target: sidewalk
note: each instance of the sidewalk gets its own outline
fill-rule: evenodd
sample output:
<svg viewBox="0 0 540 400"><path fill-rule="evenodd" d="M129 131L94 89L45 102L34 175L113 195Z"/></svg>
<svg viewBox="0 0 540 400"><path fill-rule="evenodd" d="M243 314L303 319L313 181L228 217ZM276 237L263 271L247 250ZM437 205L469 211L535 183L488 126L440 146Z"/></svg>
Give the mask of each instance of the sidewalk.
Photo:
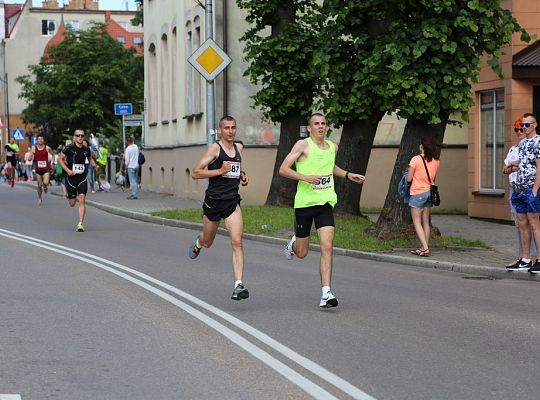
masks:
<svg viewBox="0 0 540 400"><path fill-rule="evenodd" d="M475 275L469 278L505 278L535 280L540 280L540 275L535 275L524 272L507 272L504 265L516 258L517 229L512 225L475 219L462 215L432 215L432 224L439 228L442 234L481 241L489 245L491 249L433 249L430 257L420 257L409 254L410 249L396 249L390 252L373 253L341 249L335 249L335 254L387 262L460 272ZM137 200L128 200L129 190L123 192L115 187L111 192L88 193L87 204L111 213L152 223L194 229L199 229L202 224L164 219L149 215L150 212L170 209L201 208L201 202L142 190ZM286 244L284 239L274 238L249 234L244 234L245 239L261 241L277 244ZM61 186L52 185L50 193L62 196ZM18 183L22 185L36 187L31 183ZM370 215L373 220L379 215ZM319 248L314 244L313 249Z"/></svg>

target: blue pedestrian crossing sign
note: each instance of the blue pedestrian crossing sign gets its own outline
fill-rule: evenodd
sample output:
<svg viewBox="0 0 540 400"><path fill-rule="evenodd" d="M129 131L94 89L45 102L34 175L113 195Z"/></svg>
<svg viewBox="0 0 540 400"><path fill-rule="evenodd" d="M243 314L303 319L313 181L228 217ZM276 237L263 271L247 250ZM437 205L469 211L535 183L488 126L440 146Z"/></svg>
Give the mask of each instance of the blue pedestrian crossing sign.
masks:
<svg viewBox="0 0 540 400"><path fill-rule="evenodd" d="M12 130L12 134L13 138L17 141L23 141L25 136L25 130L20 128L17 128Z"/></svg>

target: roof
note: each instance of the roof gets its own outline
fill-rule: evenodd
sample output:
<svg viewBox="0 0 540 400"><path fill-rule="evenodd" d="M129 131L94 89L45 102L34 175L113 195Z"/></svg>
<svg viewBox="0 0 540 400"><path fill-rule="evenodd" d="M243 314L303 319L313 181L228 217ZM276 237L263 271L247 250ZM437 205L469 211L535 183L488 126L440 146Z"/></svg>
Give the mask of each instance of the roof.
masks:
<svg viewBox="0 0 540 400"><path fill-rule="evenodd" d="M537 41L515 54L512 59L512 78L517 79L540 78L540 40Z"/></svg>
<svg viewBox="0 0 540 400"><path fill-rule="evenodd" d="M14 19L18 19L24 7L24 4L4 4L4 9L5 31L5 37L8 38L15 24L10 24L10 20Z"/></svg>

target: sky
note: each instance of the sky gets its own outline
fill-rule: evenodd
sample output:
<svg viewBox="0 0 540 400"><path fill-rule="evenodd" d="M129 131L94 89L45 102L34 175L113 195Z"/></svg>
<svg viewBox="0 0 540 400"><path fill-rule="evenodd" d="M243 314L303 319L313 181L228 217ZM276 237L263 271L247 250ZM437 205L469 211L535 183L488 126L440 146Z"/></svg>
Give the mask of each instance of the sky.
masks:
<svg viewBox="0 0 540 400"><path fill-rule="evenodd" d="M126 9L121 7L124 2L124 0L99 0L99 6L100 10L124 10ZM134 0L127 0L128 6L129 11L135 11L136 9ZM39 0L32 0L32 5L35 7L41 7L43 1ZM21 4L25 2L25 0L4 0L4 3L16 3ZM67 2L69 0L58 0L58 3L61 5L63 1Z"/></svg>

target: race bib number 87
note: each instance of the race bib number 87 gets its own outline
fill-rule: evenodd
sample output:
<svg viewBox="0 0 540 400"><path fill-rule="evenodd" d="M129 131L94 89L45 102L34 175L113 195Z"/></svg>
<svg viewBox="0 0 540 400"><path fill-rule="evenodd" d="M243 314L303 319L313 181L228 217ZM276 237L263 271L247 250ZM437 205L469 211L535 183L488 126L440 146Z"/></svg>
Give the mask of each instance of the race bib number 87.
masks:
<svg viewBox="0 0 540 400"><path fill-rule="evenodd" d="M240 178L241 164L240 162L230 162L231 168L232 169L228 172L222 175L223 177L228 178Z"/></svg>

